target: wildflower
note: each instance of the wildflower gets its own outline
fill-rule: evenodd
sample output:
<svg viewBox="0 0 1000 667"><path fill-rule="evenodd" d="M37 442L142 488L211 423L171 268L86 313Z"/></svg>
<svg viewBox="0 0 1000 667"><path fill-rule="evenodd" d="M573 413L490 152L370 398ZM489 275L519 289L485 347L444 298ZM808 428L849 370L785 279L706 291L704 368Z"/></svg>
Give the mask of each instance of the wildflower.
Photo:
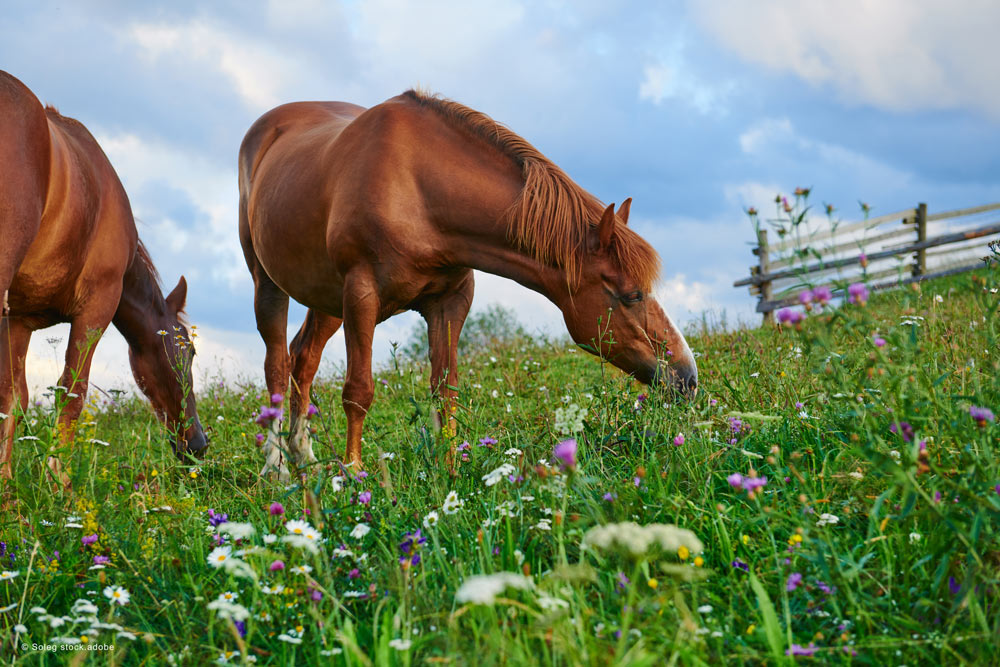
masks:
<svg viewBox="0 0 1000 667"><path fill-rule="evenodd" d="M819 650L813 643L810 643L808 647L803 647L798 644L792 644L788 650L784 653L788 656L812 656L815 652Z"/></svg>
<svg viewBox="0 0 1000 667"><path fill-rule="evenodd" d="M989 409L984 407L970 406L969 411L970 416L974 419L980 428L984 428L987 422L995 422L995 414Z"/></svg>
<svg viewBox="0 0 1000 667"><path fill-rule="evenodd" d="M891 423L889 431L895 434L899 433L905 442L910 442L913 440L914 430L912 426L907 422L900 422L898 423Z"/></svg>
<svg viewBox="0 0 1000 667"><path fill-rule="evenodd" d="M673 440L673 444L676 446L680 446L684 444L685 438L683 433L679 433Z"/></svg>
<svg viewBox="0 0 1000 667"><path fill-rule="evenodd" d="M312 572L313 568L307 564L303 564L290 568L290 572L301 575L306 575Z"/></svg>
<svg viewBox="0 0 1000 667"><path fill-rule="evenodd" d="M81 537L81 542L83 546L87 546L96 543L98 539L98 535L96 534Z"/></svg>
<svg viewBox="0 0 1000 667"><path fill-rule="evenodd" d="M603 496L603 500L610 503L614 501L617 497L617 494L614 494L610 492L606 492Z"/></svg>
<svg viewBox="0 0 1000 667"><path fill-rule="evenodd" d="M314 416L319 413L318 408L313 403L309 403L306 415L307 419L311 419Z"/></svg>
<svg viewBox="0 0 1000 667"><path fill-rule="evenodd" d="M224 523L228 522L228 514L224 513L216 513L213 508L208 509L209 523L212 527L217 527Z"/></svg>
<svg viewBox="0 0 1000 667"><path fill-rule="evenodd" d="M231 558L232 550L231 546L220 546L212 550L207 557L208 564L216 568L223 566Z"/></svg>
<svg viewBox="0 0 1000 667"><path fill-rule="evenodd" d="M343 489L343 485L346 480L343 476L338 475L331 478L331 486L334 493L339 492Z"/></svg>
<svg viewBox="0 0 1000 667"><path fill-rule="evenodd" d="M439 514L435 511L431 511L424 517L423 522L423 526L428 529L430 529L436 526L439 520Z"/></svg>
<svg viewBox="0 0 1000 667"><path fill-rule="evenodd" d="M370 528L367 524L363 523L358 523L353 529L350 534L352 538L360 540L361 539L370 532Z"/></svg>
<svg viewBox="0 0 1000 667"><path fill-rule="evenodd" d="M793 572L788 577L786 581L786 590L790 592L796 590L802 582L802 577L801 573Z"/></svg>
<svg viewBox="0 0 1000 667"><path fill-rule="evenodd" d="M267 595L278 595L282 593L285 589L284 585L278 584L271 585L261 585L261 592Z"/></svg>
<svg viewBox="0 0 1000 667"><path fill-rule="evenodd" d="M504 478L516 472L516 468L512 465L508 463L505 463L487 474L482 476L482 479L486 486L493 486Z"/></svg>
<svg viewBox="0 0 1000 667"><path fill-rule="evenodd" d="M260 426L266 428L274 421L276 420L280 421L283 415L283 409L279 407L268 407L266 406L261 408L258 415L254 421Z"/></svg>
<svg viewBox="0 0 1000 667"><path fill-rule="evenodd" d="M277 536L272 534L268 533L262 536L262 540L265 545L271 545L277 541Z"/></svg>
<svg viewBox="0 0 1000 667"><path fill-rule="evenodd" d="M275 393L270 396L270 401L272 405L280 405L284 402L284 398L282 394L278 393Z"/></svg>
<svg viewBox="0 0 1000 667"><path fill-rule="evenodd" d="M867 301L869 297L869 291L864 283L854 283L848 286L848 301L852 304L864 305Z"/></svg>
<svg viewBox="0 0 1000 667"><path fill-rule="evenodd" d="M784 308L779 310L777 316L779 323L791 325L793 326L798 324L804 320L805 316L802 312L794 310L790 308Z"/></svg>
<svg viewBox="0 0 1000 667"><path fill-rule="evenodd" d="M217 528L218 532L228 534L234 539L246 539L253 535L255 531L254 527L251 523L235 522L226 522L221 524Z"/></svg>
<svg viewBox="0 0 1000 667"><path fill-rule="evenodd" d="M908 537L909 539L909 543L912 544L918 543L922 538L921 534L916 532L911 532Z"/></svg>
<svg viewBox="0 0 1000 667"><path fill-rule="evenodd" d="M283 633L278 636L278 640L297 645L302 643L302 639L294 634L292 630L287 633Z"/></svg>
<svg viewBox="0 0 1000 667"><path fill-rule="evenodd" d="M420 528L413 532L404 534L404 540L398 545L402 555L399 560L400 564L406 567L418 564L422 558L418 552L420 548L426 541L426 537L422 536Z"/></svg>
<svg viewBox="0 0 1000 667"><path fill-rule="evenodd" d="M269 508L269 512L271 516L279 516L284 514L285 510L283 506L280 502L273 502Z"/></svg>
<svg viewBox="0 0 1000 667"><path fill-rule="evenodd" d="M459 498L457 493L455 490L451 490L446 497L441 510L446 514L451 515L456 514L464 505L464 500Z"/></svg>
<svg viewBox="0 0 1000 667"><path fill-rule="evenodd" d="M479 447L486 447L497 444L499 442L495 438L489 437L485 437L480 439L478 443Z"/></svg>
<svg viewBox="0 0 1000 667"><path fill-rule="evenodd" d="M839 523L839 517L833 514L827 513L822 513L819 518L817 522L817 526L835 525Z"/></svg>
<svg viewBox="0 0 1000 667"><path fill-rule="evenodd" d="M504 455L510 457L515 458L522 455L522 450L517 448L512 447L505 450Z"/></svg>
<svg viewBox="0 0 1000 667"><path fill-rule="evenodd" d="M305 535L307 531L311 530L312 528L309 523L301 520L291 520L286 522L285 526L289 533L297 535Z"/></svg>
<svg viewBox="0 0 1000 667"><path fill-rule="evenodd" d="M22 624L14 625L13 629L15 633L22 634L27 634L28 630L26 626Z"/></svg>
<svg viewBox="0 0 1000 667"><path fill-rule="evenodd" d="M103 591L104 596L108 598L112 604L116 604L123 606L129 603L130 599L130 592L119 586L107 586Z"/></svg>
<svg viewBox="0 0 1000 667"><path fill-rule="evenodd" d="M360 504L367 505L371 502L372 495L371 491L366 491L359 492L357 500Z"/></svg>
<svg viewBox="0 0 1000 667"><path fill-rule="evenodd" d="M832 292L828 286L820 286L813 289L812 292L814 300L822 305L826 305L832 298Z"/></svg>
<svg viewBox="0 0 1000 667"><path fill-rule="evenodd" d="M886 340L877 334L873 334L873 342L876 347L881 348L886 345Z"/></svg>
<svg viewBox="0 0 1000 667"><path fill-rule="evenodd" d="M239 597L238 593L227 591L220 594L217 599L222 601L231 602L235 600Z"/></svg>
<svg viewBox="0 0 1000 667"><path fill-rule="evenodd" d="M798 297L799 303L803 305L807 305L811 303L814 299L814 295L812 291L807 289L801 292Z"/></svg>
<svg viewBox="0 0 1000 667"><path fill-rule="evenodd" d="M741 570L745 572L749 572L749 567L747 563L738 558L731 562L731 566L733 569L737 569Z"/></svg>
<svg viewBox="0 0 1000 667"><path fill-rule="evenodd" d="M269 570L272 572L283 570L285 568L285 564L282 560L278 559L270 563Z"/></svg>
<svg viewBox="0 0 1000 667"><path fill-rule="evenodd" d="M574 403L572 403L564 408L556 408L555 415L554 425L557 432L564 435L571 435L580 432L584 429L584 420L586 416L586 409Z"/></svg>
<svg viewBox="0 0 1000 667"><path fill-rule="evenodd" d="M690 555L690 550L685 546L681 544L677 551L678 558L683 561L687 559Z"/></svg>
<svg viewBox="0 0 1000 667"><path fill-rule="evenodd" d="M562 469L574 469L576 465L577 443L575 439L568 439L558 443L553 450L553 454L560 462Z"/></svg>
<svg viewBox="0 0 1000 667"><path fill-rule="evenodd" d="M704 564L704 558L700 556L697 556L693 561L694 566L698 567L702 567Z"/></svg>
<svg viewBox="0 0 1000 667"><path fill-rule="evenodd" d="M643 526L632 522L625 522L594 527L588 530L583 539L584 544L606 550L616 545L635 556L644 554L652 544L658 544L662 550L677 552L683 546L690 551L699 552L703 550L702 542L690 531L673 525L656 523Z"/></svg>
<svg viewBox="0 0 1000 667"><path fill-rule="evenodd" d="M620 590L624 590L630 581L623 571L619 571L616 580L616 587Z"/></svg>
<svg viewBox="0 0 1000 667"><path fill-rule="evenodd" d="M533 580L521 574L509 572L501 572L487 575L474 575L467 578L458 589L455 596L456 602L462 603L485 604L493 604L497 595L507 588L516 588L522 590L528 590L534 587Z"/></svg>
<svg viewBox="0 0 1000 667"><path fill-rule="evenodd" d="M411 647L412 643L410 640L399 638L395 638L389 641L389 646L393 648L398 651L406 651Z"/></svg>

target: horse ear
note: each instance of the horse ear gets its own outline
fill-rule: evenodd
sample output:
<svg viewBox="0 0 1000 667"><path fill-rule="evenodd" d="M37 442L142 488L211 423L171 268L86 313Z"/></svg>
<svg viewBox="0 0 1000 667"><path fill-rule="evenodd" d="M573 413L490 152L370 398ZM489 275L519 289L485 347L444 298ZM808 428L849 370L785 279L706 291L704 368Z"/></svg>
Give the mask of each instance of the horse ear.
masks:
<svg viewBox="0 0 1000 667"><path fill-rule="evenodd" d="M629 197L622 203L617 212L617 216L623 224L627 225L629 216L632 199L633 198Z"/></svg>
<svg viewBox="0 0 1000 667"><path fill-rule="evenodd" d="M174 313L178 313L184 310L186 301L187 285L185 277L182 274L176 286L165 299L166 303Z"/></svg>
<svg viewBox="0 0 1000 667"><path fill-rule="evenodd" d="M609 245L615 229L615 217L614 204L612 203L606 208L598 225L598 232L599 248L602 250L606 249Z"/></svg>

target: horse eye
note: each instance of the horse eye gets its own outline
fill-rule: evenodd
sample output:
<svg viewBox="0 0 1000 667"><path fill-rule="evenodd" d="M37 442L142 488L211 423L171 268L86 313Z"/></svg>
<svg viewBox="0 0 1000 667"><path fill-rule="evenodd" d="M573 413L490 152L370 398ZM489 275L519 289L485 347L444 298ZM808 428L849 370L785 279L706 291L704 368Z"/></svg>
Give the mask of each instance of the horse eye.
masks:
<svg viewBox="0 0 1000 667"><path fill-rule="evenodd" d="M639 302L643 299L643 295L641 291L634 291L622 297L623 302L630 304L634 304Z"/></svg>

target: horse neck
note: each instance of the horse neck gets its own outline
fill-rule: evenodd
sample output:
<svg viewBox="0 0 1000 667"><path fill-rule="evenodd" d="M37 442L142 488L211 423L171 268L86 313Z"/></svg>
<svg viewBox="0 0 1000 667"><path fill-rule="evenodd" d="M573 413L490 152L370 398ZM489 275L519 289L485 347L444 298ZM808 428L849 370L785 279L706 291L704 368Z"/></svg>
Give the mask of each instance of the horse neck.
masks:
<svg viewBox="0 0 1000 667"><path fill-rule="evenodd" d="M454 242L451 252L456 264L507 278L541 294L561 308L569 298L569 288L564 271L537 261L530 253L519 247L511 240L507 213L520 195L524 185L524 179L507 164L494 164L487 161L480 164L484 174L461 174L469 180L466 188L450 188L451 192L473 193L474 201L462 201L458 207L446 207L460 212L454 219L446 222Z"/></svg>
<svg viewBox="0 0 1000 667"><path fill-rule="evenodd" d="M141 352L159 344L157 331L163 330L170 331L166 303L155 276L137 252L130 266L123 276L123 291L113 322L134 352Z"/></svg>

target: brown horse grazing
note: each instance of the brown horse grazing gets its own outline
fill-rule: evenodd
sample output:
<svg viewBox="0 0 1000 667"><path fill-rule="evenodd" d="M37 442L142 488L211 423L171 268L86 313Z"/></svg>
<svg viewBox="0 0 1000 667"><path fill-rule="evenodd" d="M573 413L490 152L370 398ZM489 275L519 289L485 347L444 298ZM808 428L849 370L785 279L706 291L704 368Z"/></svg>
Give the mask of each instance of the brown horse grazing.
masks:
<svg viewBox="0 0 1000 667"><path fill-rule="evenodd" d="M696 388L697 368L684 338L650 294L660 263L654 249L627 226L630 199L617 212L601 204L525 140L480 112L444 99L410 91L370 109L342 102L303 102L279 106L259 118L244 137L239 156L239 230L246 260L254 279L256 323L266 345L265 374L269 393L285 393L292 372L290 454L297 465L315 461L304 423L310 388L325 343L343 322L347 348L347 374L341 399L348 419L346 460L360 467L362 425L373 398L372 343L375 324L402 310L418 310L428 322L432 391L444 397L446 414L454 409L457 341L473 297L473 268L506 277L546 296L561 309L572 338L645 383L670 379L684 391ZM311 309L292 343L290 362L285 335L289 295ZM272 424L264 472L285 469L277 443L277 427Z"/></svg>
<svg viewBox="0 0 1000 667"><path fill-rule="evenodd" d="M129 201L111 164L91 134L78 122L42 105L18 79L0 70L0 224L0 293L7 294L0 330L0 473L9 480L15 428L14 405L26 410L28 398L24 360L32 331L61 322L71 322L65 366L60 382L68 399L59 417L62 438L70 440L86 394L93 349L99 336L112 321L129 344L131 365L135 379L170 432L175 451L200 453L207 445L197 414L191 386L191 347L187 342L187 331L179 318L185 302L187 286L183 276L174 290L164 299L151 259L138 238ZM69 484L57 458L49 457L49 466L64 485Z"/></svg>

